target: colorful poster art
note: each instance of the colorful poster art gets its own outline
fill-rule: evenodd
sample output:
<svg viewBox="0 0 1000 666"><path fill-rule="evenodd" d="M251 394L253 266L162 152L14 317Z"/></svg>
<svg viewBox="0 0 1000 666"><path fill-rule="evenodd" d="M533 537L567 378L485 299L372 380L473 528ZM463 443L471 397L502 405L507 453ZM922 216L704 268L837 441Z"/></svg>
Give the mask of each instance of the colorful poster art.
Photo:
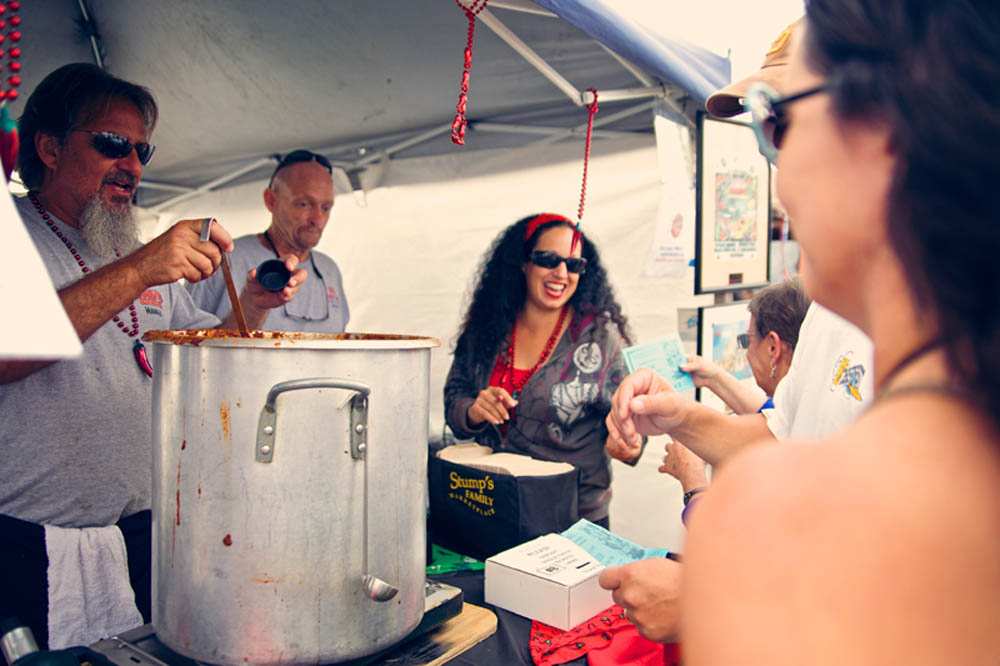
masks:
<svg viewBox="0 0 1000 666"><path fill-rule="evenodd" d="M712 119L701 115L699 119L699 134L696 188L695 294L701 294L756 288L768 285L771 170L767 160L761 155L752 129L745 123Z"/></svg>
<svg viewBox="0 0 1000 666"><path fill-rule="evenodd" d="M712 328L712 360L718 365L738 379L743 380L752 378L752 374L745 350L738 345L738 335L746 333L749 322L749 314L746 323L742 321L714 324Z"/></svg>
<svg viewBox="0 0 1000 666"><path fill-rule="evenodd" d="M745 350L739 343L739 336L747 333L750 322L750 314L747 301L698 308L698 355L712 361L731 374L740 382L755 390L759 390L754 379ZM700 388L697 393L697 401L724 413L733 412L721 398L707 388Z"/></svg>
<svg viewBox="0 0 1000 666"><path fill-rule="evenodd" d="M715 216L714 220L715 254L717 259L752 259L758 248L757 237L758 225L757 205L758 179L754 173L741 170L734 170L715 174Z"/></svg>

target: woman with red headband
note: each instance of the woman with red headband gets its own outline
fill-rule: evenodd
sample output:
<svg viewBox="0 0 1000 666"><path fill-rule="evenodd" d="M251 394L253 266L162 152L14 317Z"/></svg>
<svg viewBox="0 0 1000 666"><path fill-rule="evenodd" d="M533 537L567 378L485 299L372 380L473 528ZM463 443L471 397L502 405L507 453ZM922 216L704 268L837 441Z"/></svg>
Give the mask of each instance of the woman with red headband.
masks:
<svg viewBox="0 0 1000 666"><path fill-rule="evenodd" d="M501 233L487 252L472 295L472 301L460 329L453 361L444 390L446 422L458 437L475 440L496 450L525 454L538 459L567 462L580 470L579 515L607 527L610 497L611 463L604 449L607 431L604 421L610 405L610 399L625 373L620 350L630 339L627 322L609 284L595 246L566 218L555 214L539 214L522 219ZM634 464L639 456L623 462Z"/></svg>

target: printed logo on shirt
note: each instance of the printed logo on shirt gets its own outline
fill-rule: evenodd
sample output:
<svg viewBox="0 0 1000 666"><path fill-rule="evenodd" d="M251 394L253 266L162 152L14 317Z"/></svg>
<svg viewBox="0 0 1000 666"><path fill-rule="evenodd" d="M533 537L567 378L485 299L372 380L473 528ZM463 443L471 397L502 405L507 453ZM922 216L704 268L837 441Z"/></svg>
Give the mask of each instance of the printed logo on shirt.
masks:
<svg viewBox="0 0 1000 666"><path fill-rule="evenodd" d="M339 296L336 290L332 287L327 287L327 294L328 302L335 307L339 305Z"/></svg>
<svg viewBox="0 0 1000 666"><path fill-rule="evenodd" d="M597 343L591 342L578 346L573 355L573 362L580 371L587 374L595 372L600 368L602 360L602 355L600 347Z"/></svg>
<svg viewBox="0 0 1000 666"><path fill-rule="evenodd" d="M139 300L147 314L163 317L163 297L156 289L147 289L140 295Z"/></svg>
<svg viewBox="0 0 1000 666"><path fill-rule="evenodd" d="M852 364L852 351L839 357L835 365L831 390L837 391L842 390L849 397L859 402L863 400L860 387L861 382L866 372L865 367L861 364Z"/></svg>
<svg viewBox="0 0 1000 666"><path fill-rule="evenodd" d="M582 382L578 372L573 380L553 385L550 394L550 404L555 410L558 419L562 424L569 425L584 415L587 405L595 401L600 393L596 382ZM556 439L550 431L549 436L557 443L561 441L561 431ZM599 348L596 353L600 354Z"/></svg>

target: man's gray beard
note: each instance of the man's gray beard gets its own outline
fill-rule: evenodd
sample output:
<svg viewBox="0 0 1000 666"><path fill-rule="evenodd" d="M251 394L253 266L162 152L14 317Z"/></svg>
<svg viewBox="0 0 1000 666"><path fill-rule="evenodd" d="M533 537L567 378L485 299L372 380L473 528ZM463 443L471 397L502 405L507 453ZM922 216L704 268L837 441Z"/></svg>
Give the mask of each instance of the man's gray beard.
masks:
<svg viewBox="0 0 1000 666"><path fill-rule="evenodd" d="M139 229L131 205L113 208L107 208L99 197L95 195L86 206L81 215L81 232L89 248L105 262L113 261L116 257L116 250L119 256L124 256L139 248L142 244L139 238Z"/></svg>

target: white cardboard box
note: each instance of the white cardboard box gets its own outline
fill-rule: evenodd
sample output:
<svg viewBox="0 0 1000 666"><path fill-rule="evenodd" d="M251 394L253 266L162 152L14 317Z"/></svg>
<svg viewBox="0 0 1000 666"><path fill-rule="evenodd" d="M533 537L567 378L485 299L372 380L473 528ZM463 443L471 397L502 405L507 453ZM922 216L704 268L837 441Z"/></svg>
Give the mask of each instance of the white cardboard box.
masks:
<svg viewBox="0 0 1000 666"><path fill-rule="evenodd" d="M572 541L558 534L548 534L488 558L485 565L485 602L563 630L570 629L614 604L610 592L599 587L598 578L604 566Z"/></svg>

